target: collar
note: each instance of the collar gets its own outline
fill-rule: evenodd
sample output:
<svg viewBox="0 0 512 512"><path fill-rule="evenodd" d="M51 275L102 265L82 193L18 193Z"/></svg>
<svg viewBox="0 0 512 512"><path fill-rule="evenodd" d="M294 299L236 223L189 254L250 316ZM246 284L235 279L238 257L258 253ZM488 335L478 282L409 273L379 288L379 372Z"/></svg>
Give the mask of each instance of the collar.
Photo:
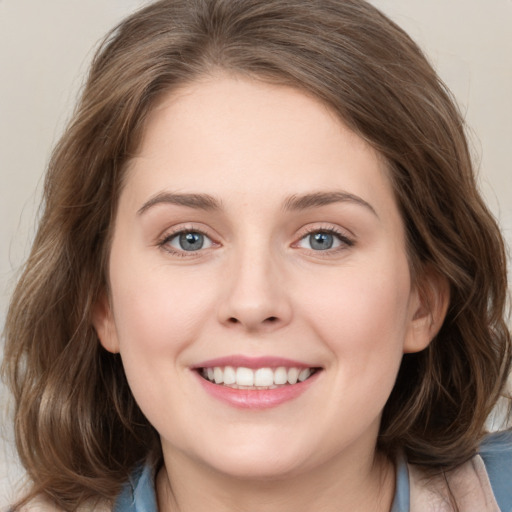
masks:
<svg viewBox="0 0 512 512"><path fill-rule="evenodd" d="M398 457L396 465L396 489L391 512L453 512L451 502L453 498L458 506L460 512L500 512L490 485L489 479L482 458L477 455L464 464L449 472L431 477L425 476L417 467L408 464L403 456ZM117 499L112 512L157 512L157 506L155 488L155 469L149 465L144 465L134 472Z"/></svg>

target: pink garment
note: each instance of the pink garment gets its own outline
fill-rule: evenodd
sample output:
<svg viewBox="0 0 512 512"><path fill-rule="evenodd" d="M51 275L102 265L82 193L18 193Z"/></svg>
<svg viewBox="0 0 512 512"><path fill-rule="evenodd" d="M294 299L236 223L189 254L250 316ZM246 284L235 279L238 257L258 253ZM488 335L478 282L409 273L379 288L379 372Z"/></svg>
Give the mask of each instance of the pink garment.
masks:
<svg viewBox="0 0 512 512"><path fill-rule="evenodd" d="M408 465L410 484L410 512L460 512L501 512L494 496L484 463L480 456L476 455L466 463L451 471L432 477L426 477L416 466ZM451 503L457 503L456 509Z"/></svg>

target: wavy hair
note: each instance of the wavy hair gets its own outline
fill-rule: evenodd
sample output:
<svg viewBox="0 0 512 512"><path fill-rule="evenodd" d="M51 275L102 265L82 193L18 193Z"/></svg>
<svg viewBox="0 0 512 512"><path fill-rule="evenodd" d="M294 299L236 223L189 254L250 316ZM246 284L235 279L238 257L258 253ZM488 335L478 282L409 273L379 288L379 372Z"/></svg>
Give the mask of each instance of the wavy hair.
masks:
<svg viewBox="0 0 512 512"><path fill-rule="evenodd" d="M16 442L20 457L34 484L32 496L40 492L65 510L74 510L88 499L113 499L137 463L161 458L158 436L134 402L119 357L102 349L91 323L91 310L107 287L109 242L126 165L141 140L147 114L162 95L217 70L295 87L319 99L385 158L406 229L411 274L420 286L425 272L435 272L450 284L450 303L444 325L426 350L404 356L397 380L384 411L377 448L392 458L397 450L404 450L410 462L434 469L451 468L472 457L485 430L485 421L504 387L511 363L511 341L505 318L507 287L505 247L496 223L479 196L464 131L464 122L450 94L415 43L402 30L372 6L361 0L162 0L147 6L125 20L108 35L97 52L73 118L53 153L46 176L42 219L31 252L11 301L6 322L4 372L14 394Z"/></svg>

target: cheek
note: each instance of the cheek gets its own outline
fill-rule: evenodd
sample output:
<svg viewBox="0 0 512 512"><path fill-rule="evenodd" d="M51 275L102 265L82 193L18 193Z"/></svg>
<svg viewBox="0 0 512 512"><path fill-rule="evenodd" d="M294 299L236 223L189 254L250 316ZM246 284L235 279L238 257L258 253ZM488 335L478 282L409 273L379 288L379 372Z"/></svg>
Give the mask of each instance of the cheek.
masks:
<svg viewBox="0 0 512 512"><path fill-rule="evenodd" d="M187 402L186 387L182 385L185 364L184 357L188 350L200 336L209 316L212 302L208 286L199 277L191 279L183 272L172 272L164 265L151 266L138 264L135 258L127 258L122 262L117 258L118 267L111 271L112 299L120 353L126 376L135 399L144 413L159 432L164 432L168 425L172 425L176 411L188 411L184 406ZM199 283L203 284L202 290L196 290ZM182 390L173 394L172 390Z"/></svg>
<svg viewBox="0 0 512 512"><path fill-rule="evenodd" d="M173 353L179 350L181 346L194 337L194 333L197 326L191 319L191 311L195 306L198 315L197 305L178 294L166 293L158 293L159 290L142 290L134 297L124 297L116 302L115 317L120 344L121 353L128 351L137 352L148 355L152 353Z"/></svg>
<svg viewBox="0 0 512 512"><path fill-rule="evenodd" d="M360 371L371 365L378 371L385 371L383 363L388 362L394 370L401 358L409 324L410 312L410 282L407 263L399 254L397 258L375 259L341 269L333 269L324 289L311 293L304 309L319 337L323 339L333 353L333 360L340 364L351 361L346 370L352 373Z"/></svg>
<svg viewBox="0 0 512 512"><path fill-rule="evenodd" d="M212 302L208 280L182 271L174 271L164 264L148 265L148 261L139 261L135 255L121 260L117 258L118 266L111 271L111 282L113 293L114 314L121 354L125 360L130 356L147 359L160 355L175 355L196 338L203 324L199 319L203 319L211 307Z"/></svg>

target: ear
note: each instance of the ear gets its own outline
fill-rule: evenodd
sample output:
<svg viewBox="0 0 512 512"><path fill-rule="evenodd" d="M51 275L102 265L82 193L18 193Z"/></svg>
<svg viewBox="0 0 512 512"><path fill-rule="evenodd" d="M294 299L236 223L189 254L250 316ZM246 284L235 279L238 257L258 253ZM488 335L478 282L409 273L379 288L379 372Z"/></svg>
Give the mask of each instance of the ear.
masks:
<svg viewBox="0 0 512 512"><path fill-rule="evenodd" d="M450 290L448 280L443 276L438 273L432 268L427 268L419 279L415 285L411 298L410 319L410 323L404 346L404 353L409 353L418 352L426 348L437 334L441 328L444 321L450 300Z"/></svg>
<svg viewBox="0 0 512 512"><path fill-rule="evenodd" d="M119 346L117 332L110 302L106 292L104 292L93 307L92 316L92 322L101 344L106 350L112 353L119 353Z"/></svg>

